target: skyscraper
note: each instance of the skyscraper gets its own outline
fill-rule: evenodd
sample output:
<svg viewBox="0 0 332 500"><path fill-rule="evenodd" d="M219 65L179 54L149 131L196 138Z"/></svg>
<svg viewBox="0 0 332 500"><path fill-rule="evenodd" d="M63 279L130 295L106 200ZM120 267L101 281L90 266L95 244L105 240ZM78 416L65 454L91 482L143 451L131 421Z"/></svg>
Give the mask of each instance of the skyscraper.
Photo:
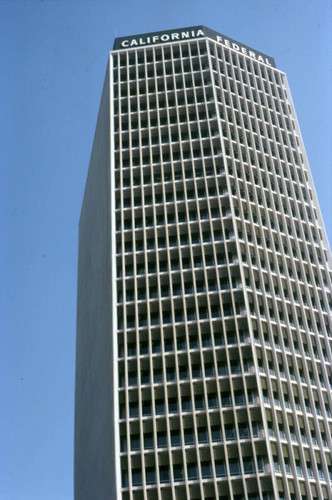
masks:
<svg viewBox="0 0 332 500"><path fill-rule="evenodd" d="M75 499L217 499L221 500L332 499L331 302L331 256L286 77L270 57L202 26L117 39L109 59L80 221L75 422Z"/></svg>

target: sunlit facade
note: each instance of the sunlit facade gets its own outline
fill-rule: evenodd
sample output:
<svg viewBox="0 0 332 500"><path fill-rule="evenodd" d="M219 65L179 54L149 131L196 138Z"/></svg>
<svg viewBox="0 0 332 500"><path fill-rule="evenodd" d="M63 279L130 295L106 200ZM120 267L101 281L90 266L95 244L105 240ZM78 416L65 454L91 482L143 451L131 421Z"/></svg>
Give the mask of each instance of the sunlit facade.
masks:
<svg viewBox="0 0 332 500"><path fill-rule="evenodd" d="M75 498L115 498L123 500L174 499L268 500L277 499L332 499L331 302L331 256L285 73L276 68L271 58L201 26L119 39L110 55L80 223L75 444Z"/></svg>

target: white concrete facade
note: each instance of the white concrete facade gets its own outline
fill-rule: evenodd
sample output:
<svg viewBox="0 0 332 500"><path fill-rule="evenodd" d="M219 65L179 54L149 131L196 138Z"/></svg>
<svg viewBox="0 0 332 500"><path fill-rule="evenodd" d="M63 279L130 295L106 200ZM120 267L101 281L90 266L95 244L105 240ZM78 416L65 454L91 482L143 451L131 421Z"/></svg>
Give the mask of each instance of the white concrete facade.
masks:
<svg viewBox="0 0 332 500"><path fill-rule="evenodd" d="M108 125L96 132L95 151L103 134L108 145L92 156L80 228L80 255L101 254L100 265L81 257L79 267L77 374L75 492L82 491L83 471L111 470L106 489L96 496L77 494L75 498L178 499L266 500L271 499L332 499L331 431L332 427L331 297L330 252L285 75L277 69L206 37L111 52L103 107ZM92 284L94 270L102 275L102 286ZM99 397L103 399L102 408L107 408L107 419L101 418ZM105 306L99 307L97 292L102 294ZM94 453L88 459L86 453L90 446ZM105 217L95 213L98 205Z"/></svg>

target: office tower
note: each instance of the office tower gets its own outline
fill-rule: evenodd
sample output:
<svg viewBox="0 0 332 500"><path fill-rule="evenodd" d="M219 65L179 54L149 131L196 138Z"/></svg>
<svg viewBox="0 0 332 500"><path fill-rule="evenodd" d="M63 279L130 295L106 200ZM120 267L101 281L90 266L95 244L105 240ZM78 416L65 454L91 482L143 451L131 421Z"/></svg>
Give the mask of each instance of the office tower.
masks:
<svg viewBox="0 0 332 500"><path fill-rule="evenodd" d="M199 25L184 29L117 39L109 59L80 222L75 441L75 494L77 499L237 499L332 499L331 430L331 299L330 252L286 77L269 57Z"/></svg>

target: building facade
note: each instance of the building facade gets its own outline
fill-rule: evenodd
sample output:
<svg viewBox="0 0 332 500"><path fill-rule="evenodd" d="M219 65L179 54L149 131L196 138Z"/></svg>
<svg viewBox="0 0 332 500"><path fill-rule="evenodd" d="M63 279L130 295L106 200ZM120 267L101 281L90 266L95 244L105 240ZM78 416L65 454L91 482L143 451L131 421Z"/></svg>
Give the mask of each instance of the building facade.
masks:
<svg viewBox="0 0 332 500"><path fill-rule="evenodd" d="M132 500L201 499L243 500L332 499L332 452L331 256L287 80L270 57L201 26L117 39L109 60L80 221L77 334L75 440L75 498Z"/></svg>

